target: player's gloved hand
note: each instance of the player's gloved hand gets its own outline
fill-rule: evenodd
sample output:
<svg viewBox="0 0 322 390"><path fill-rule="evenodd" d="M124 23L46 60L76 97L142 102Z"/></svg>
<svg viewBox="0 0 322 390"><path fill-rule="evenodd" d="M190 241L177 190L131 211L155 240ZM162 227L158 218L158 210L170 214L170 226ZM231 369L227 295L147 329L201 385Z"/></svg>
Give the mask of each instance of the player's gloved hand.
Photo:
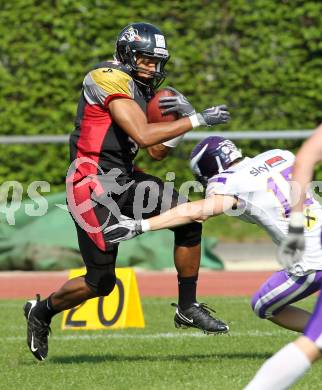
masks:
<svg viewBox="0 0 322 390"><path fill-rule="evenodd" d="M279 262L283 268L290 269L297 263L301 260L305 247L305 240L303 222L303 213L294 213L291 216L288 235L284 239L281 243L278 250L277 257Z"/></svg>
<svg viewBox="0 0 322 390"><path fill-rule="evenodd" d="M134 220L129 218L122 215L118 223L113 225L109 226L103 230L104 235L104 239L106 243L117 243L121 241L125 241L137 236L143 233L141 224L141 220Z"/></svg>
<svg viewBox="0 0 322 390"><path fill-rule="evenodd" d="M172 113L177 113L181 117L191 116L189 115L195 114L195 110L185 96L170 86L165 88L170 90L176 94L176 96L162 97L159 100L159 107L164 110L161 114L166 115Z"/></svg>
<svg viewBox="0 0 322 390"><path fill-rule="evenodd" d="M217 106L214 106L194 115L190 116L190 119L194 128L200 126L208 126L208 127L228 122L230 119L230 114L228 110L226 105L221 105Z"/></svg>

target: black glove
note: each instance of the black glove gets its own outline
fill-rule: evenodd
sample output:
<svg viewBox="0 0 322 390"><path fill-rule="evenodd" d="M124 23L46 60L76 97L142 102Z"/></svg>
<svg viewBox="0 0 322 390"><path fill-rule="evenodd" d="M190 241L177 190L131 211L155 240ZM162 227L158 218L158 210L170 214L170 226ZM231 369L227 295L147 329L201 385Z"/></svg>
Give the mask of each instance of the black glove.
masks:
<svg viewBox="0 0 322 390"><path fill-rule="evenodd" d="M176 96L162 97L159 100L159 107L162 109L166 109L161 114L166 115L170 113L176 113L181 117L189 116L193 114L195 114L195 110L191 104L189 102L185 96L173 88L171 87L166 87L166 89L168 89L176 94Z"/></svg>
<svg viewBox="0 0 322 390"><path fill-rule="evenodd" d="M135 220L128 218L122 215L118 223L107 227L103 230L104 235L104 239L106 243L119 243L117 242L128 240L137 236L143 233L140 220Z"/></svg>
<svg viewBox="0 0 322 390"><path fill-rule="evenodd" d="M227 123L230 119L230 114L226 106L227 105L220 105L218 106L214 106L210 108L206 109L200 113L196 114L199 124L199 126L213 126L217 124Z"/></svg>

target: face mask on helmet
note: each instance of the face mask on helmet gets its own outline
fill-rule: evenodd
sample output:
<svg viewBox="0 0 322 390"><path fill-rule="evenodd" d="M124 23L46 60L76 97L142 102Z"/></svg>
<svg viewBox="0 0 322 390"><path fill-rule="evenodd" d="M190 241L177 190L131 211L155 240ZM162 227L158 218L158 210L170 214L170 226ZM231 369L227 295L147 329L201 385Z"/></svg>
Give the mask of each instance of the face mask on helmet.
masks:
<svg viewBox="0 0 322 390"><path fill-rule="evenodd" d="M195 146L190 157L190 165L192 170L201 182L207 182L209 178L228 169L231 164L238 159L242 158L242 154L233 142L222 137L213 136L207 138Z"/></svg>
<svg viewBox="0 0 322 390"><path fill-rule="evenodd" d="M170 57L167 50L165 38L161 31L153 25L146 23L136 23L129 25L122 30L116 42L116 47L115 58L126 66L130 68L133 78L141 84L151 87L153 90L158 88L164 80L166 76L164 68ZM140 57L156 60L156 68L154 72L152 72L137 65L137 61ZM144 73L149 77L138 77L138 73Z"/></svg>

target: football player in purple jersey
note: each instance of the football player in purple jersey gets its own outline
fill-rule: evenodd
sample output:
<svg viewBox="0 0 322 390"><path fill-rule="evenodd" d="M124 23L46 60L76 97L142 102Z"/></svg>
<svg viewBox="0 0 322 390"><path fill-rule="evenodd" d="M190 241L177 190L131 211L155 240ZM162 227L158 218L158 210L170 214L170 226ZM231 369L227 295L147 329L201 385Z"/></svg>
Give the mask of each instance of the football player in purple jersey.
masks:
<svg viewBox="0 0 322 390"><path fill-rule="evenodd" d="M106 228L106 237L113 242L118 242L150 230L156 230L195 221L201 221L224 212L263 227L277 244L281 244L279 262L283 265L283 269L274 273L252 297L252 308L258 317L269 320L285 328L303 333L299 339L285 347L265 363L251 383L247 386L247 390L285 389L300 378L310 366L311 362L319 358L322 345L322 297L321 292L312 314L292 304L322 289L322 250L321 245L322 207L311 195L306 185L311 181L314 163L322 160L322 125L314 136L303 145L298 154L295 164L294 177L291 176L295 157L290 151L276 149L268 151L251 158L242 158L241 153L231 141L220 137L208 137L197 145L191 153L191 167L206 186L206 198L195 202L183 204L160 215L146 220L133 220L123 219L116 225ZM296 200L296 196L300 196L300 201L292 207ZM306 245L304 252L304 241Z"/></svg>
<svg viewBox="0 0 322 390"><path fill-rule="evenodd" d="M294 341L285 346L263 364L251 382L246 386L245 390L286 389L298 381L309 369L312 363L321 358L322 342L322 281L320 281L319 294L314 310L312 314L305 325L304 334ZM292 267L303 253L306 244L305 240L304 227L305 216L303 212L307 191L312 180L314 168L317 163L322 161L322 125L320 125L315 132L302 146L297 153L293 170L292 179L293 184L291 193L293 205L290 216L288 233L281 243L278 255L280 263L286 268ZM322 264L322 258L320 260Z"/></svg>

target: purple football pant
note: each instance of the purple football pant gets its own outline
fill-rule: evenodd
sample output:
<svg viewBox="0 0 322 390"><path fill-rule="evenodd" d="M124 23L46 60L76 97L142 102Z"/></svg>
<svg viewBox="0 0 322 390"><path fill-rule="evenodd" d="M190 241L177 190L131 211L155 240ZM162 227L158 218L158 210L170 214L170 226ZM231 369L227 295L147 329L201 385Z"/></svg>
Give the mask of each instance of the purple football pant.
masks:
<svg viewBox="0 0 322 390"><path fill-rule="evenodd" d="M287 306L304 298L320 290L319 297L316 302L314 310L304 331L304 335L316 343L319 348L322 349L322 271L316 271L304 276L298 276L290 275L283 270L275 273L267 280L253 296L251 305L255 314L261 318L271 318L282 310Z"/></svg>

